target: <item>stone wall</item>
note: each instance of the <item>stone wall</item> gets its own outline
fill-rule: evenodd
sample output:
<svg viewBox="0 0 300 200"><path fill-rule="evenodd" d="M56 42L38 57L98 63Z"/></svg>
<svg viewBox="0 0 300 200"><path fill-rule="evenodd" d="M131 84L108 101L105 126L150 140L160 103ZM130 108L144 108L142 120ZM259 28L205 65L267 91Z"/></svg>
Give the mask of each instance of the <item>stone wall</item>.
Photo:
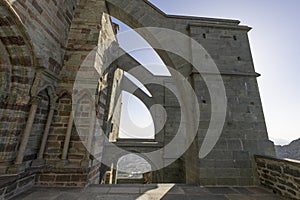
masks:
<svg viewBox="0 0 300 200"><path fill-rule="evenodd" d="M40 86L46 86L39 83L43 82L37 76L37 68L42 68L55 76L50 84L55 87L58 75L62 67L66 43L74 11L76 7L77 1L70 0L66 1L16 1L2 0L0 7L1 18L0 21L0 34L1 40L0 45L1 53L0 66L1 76L0 80L5 82L1 87L0 96L1 106L0 110L1 118L1 140L0 152L1 156L0 169L1 174L6 173L10 165L14 163L27 121L31 104L30 103L32 96L38 95L37 91L40 91ZM26 147L24 161L31 161L35 158L40 145L41 139L45 126L49 109L50 99L44 102L39 105L30 136Z"/></svg>
<svg viewBox="0 0 300 200"><path fill-rule="evenodd" d="M274 148L272 143L268 139L257 82L256 80L259 75L255 72L254 68L247 34L250 29L249 27L239 26L225 25L221 27L211 24L189 24L191 37L200 43L205 49L217 65L223 80L226 92L227 102L226 108L227 114L222 133L219 140L213 150L207 157L200 159L200 180L201 184L234 185L251 185L257 182L255 175L254 163L252 157L253 154L257 154L274 155ZM201 115L199 131L198 135L200 148L203 143L210 121L211 123L212 107L210 96L205 82L200 74L196 72L193 76L195 91L197 95L200 106Z"/></svg>
<svg viewBox="0 0 300 200"><path fill-rule="evenodd" d="M59 1L11 1L5 0L0 2L0 48L2 55L0 59L1 84L0 91L0 130L1 134L0 141L0 174L12 173L17 174L21 172L28 171L37 166L42 167L45 163L50 169L40 171L37 179L38 183L46 183L45 179L40 180L43 174L58 174L54 180L49 180L49 185L61 182L61 176L68 176L70 166L73 170L73 176L86 175L85 181L78 181L78 186L99 182L99 162L92 158L83 144L89 141L80 139L74 125L69 140L67 139L68 126L74 122L70 119L72 107L72 95L73 83L78 69L92 49L99 50L97 55L90 60L100 70L105 60L109 60L113 50L108 50L115 41L115 33L108 14L102 14L107 11L105 1L79 1L75 0ZM103 133L99 130L105 126L105 112L107 108L107 89L101 86L100 101L96 103L101 107L95 123L95 137L90 138L91 142L95 138L97 142L91 144L95 148L97 158L101 160L103 144L97 140ZM111 87L110 81L103 76L101 84ZM45 151L41 151L43 137L46 136L46 144ZM42 100L34 106L31 101L37 97ZM54 117L49 118L50 108L54 110ZM46 130L47 121L50 128L49 136ZM70 178L69 182L75 184L76 178ZM40 150L42 158L36 159ZM65 164L69 165L68 169L64 170ZM83 112L86 117L92 117ZM36 106L36 110L30 109Z"/></svg>
<svg viewBox="0 0 300 200"><path fill-rule="evenodd" d="M163 13L145 0L133 0L130 4L122 0L68 0L62 1L52 0L44 1L30 0L16 1L1 0L0 5L0 49L3 56L0 57L0 136L0 174L12 173L16 174L23 173L29 177L33 174L25 174L36 167L44 167L43 171L38 169L37 184L49 186L82 186L98 182L100 162L103 151L103 142L101 138L106 130L110 99L114 98L112 90L112 75L116 66L104 66L113 59L118 48L115 32L108 13L122 20L133 28L142 27L158 27L169 28L191 36L205 47L216 63L224 80L228 99L228 109L227 118L222 135L217 145L207 157L199 161L198 153L210 118L210 96L200 75L191 68L190 64L178 56L160 50L159 54L167 65L176 69L192 83L199 100L203 118L199 123L198 139L185 157L183 156L171 165L160 172L162 182L186 182L207 185L251 185L256 183L252 155L257 154L273 155L273 146L268 140L256 79L258 75L254 70L247 33L251 28L239 25L239 21L231 20L171 16ZM169 117L166 125L156 137L158 143L165 144L171 141L177 131L180 120L180 106L173 94L161 87L149 85L149 90L153 95L155 102L164 106ZM72 98L74 82L80 66L84 68L87 77L94 74L95 69L102 74L88 84L99 87L94 92L88 87L75 91L78 96L97 96L97 102L90 101L74 102ZM78 135L71 110L74 103L82 103L78 115L85 119L83 124L77 128L84 130L85 137ZM190 41L186 40L183 48L191 50ZM95 105L97 109L96 117L89 112ZM45 135L46 141L45 151L40 148ZM37 154L41 150L40 160L36 160ZM92 71L87 70L89 66L95 66ZM48 138L46 121L50 130ZM150 108L151 102L143 102ZM147 99L137 92L136 96ZM54 110L54 119L49 113ZM159 117L153 120L158 124ZM37 99L41 99L40 103L35 103ZM90 146L94 156L90 155Z"/></svg>
<svg viewBox="0 0 300 200"><path fill-rule="evenodd" d="M84 187L89 184L94 184L99 183L99 178L94 176L99 173L99 166L97 165L91 168L70 168L70 166L67 170L63 168L45 168L38 173L36 177L35 184L35 185L45 187Z"/></svg>
<svg viewBox="0 0 300 200"><path fill-rule="evenodd" d="M270 189L274 191L273 192L288 198L291 199L300 199L300 161L296 160L282 159L260 156L255 156L257 167L258 173L260 180L261 184Z"/></svg>
<svg viewBox="0 0 300 200"><path fill-rule="evenodd" d="M17 176L1 177L0 180L0 199L9 199L19 194L20 193L25 191L29 189L35 184L35 180L36 176L35 172L29 172L20 174Z"/></svg>
<svg viewBox="0 0 300 200"><path fill-rule="evenodd" d="M122 93L120 90L120 86L122 79L124 75L124 71L118 68L115 72L113 78L112 76L113 82L112 87L108 97L110 101L108 109L107 124L108 124L107 129L107 135L109 139L109 141L113 142L117 141L118 136L119 132L122 107Z"/></svg>
<svg viewBox="0 0 300 200"><path fill-rule="evenodd" d="M58 101L58 106L54 114L52 125L48 138L45 152L44 156L46 160L48 165L53 165L58 161L61 159L62 153L62 149L64 144L65 136L67 129L70 113L72 109L71 106L71 98L68 94L64 93L65 94L62 94Z"/></svg>
<svg viewBox="0 0 300 200"><path fill-rule="evenodd" d="M267 135L264 119L255 76L237 75L232 76L223 74L222 76L225 86L228 101L227 108L227 115L222 134L213 150L204 158L200 160L200 183L209 185L213 184L222 185L247 185L256 184L257 180L253 156L255 154L273 155L274 151L272 143L266 139ZM205 84L199 74L194 74L195 88L200 103L201 117L198 134L199 140L199 146L203 145L203 140L206 134L211 113L211 101Z"/></svg>
<svg viewBox="0 0 300 200"><path fill-rule="evenodd" d="M31 163L29 162L37 158L37 155L40 148L41 140L42 137L41 130L44 130L47 121L47 117L49 110L50 105L49 97L47 93L48 92L44 90L39 94L40 100L32 128L28 142L28 144L26 148L24 157L23 162L29 161L28 165L29 164Z"/></svg>
<svg viewBox="0 0 300 200"><path fill-rule="evenodd" d="M25 126L29 109L30 91L34 76L34 71L33 67L34 63L34 56L29 36L25 31L25 27L23 27L21 22L10 7L7 1L0 1L0 48L1 52L0 65L0 80L1 84L0 91L0 156L0 174L5 174L15 158L19 143L19 141Z"/></svg>
<svg viewBox="0 0 300 200"><path fill-rule="evenodd" d="M154 6L148 1L143 1L133 0L131 4L127 4L121 0L108 0L108 5L111 15L123 21L133 28L144 27L159 27L168 28L180 32L189 36L202 45L217 66L224 82L226 93L227 103L227 108L226 119L222 133L218 142L209 155L201 159L197 156L205 138L212 113L210 96L205 83L201 74L191 68L191 65L178 56L168 53L158 51L158 53L167 66L172 67L189 79L195 90L200 104L201 118L199 122L198 139L198 143L194 145L187 154L186 159L180 158L177 163L189 159L184 163L186 170L182 170L179 174L185 173L189 180L204 185L252 185L258 182L255 169L255 163L253 159L253 154L260 154L273 156L275 152L273 144L268 138L257 81L259 74L255 72L249 43L248 32L252 29L246 26L242 26L238 20L215 19L196 17L188 17L168 15L162 12ZM167 122L164 131L166 143L172 139L177 130L176 123L178 125L180 118L174 117ZM191 49L192 59L197 59L198 50L191 48L188 39L183 46L187 49ZM173 116L180 116L180 113L174 109L167 112ZM172 105L171 99L166 96L166 108L169 109L167 105ZM194 161L198 159L198 164L187 161L194 157ZM138 7L144 12L136 12L136 7ZM150 45L155 45L155 41L150 40ZM147 34L139 33L147 39ZM198 174L192 171L199 169ZM193 180L195 176L199 177L197 182L197 178ZM171 43L177 41L168 41ZM190 166L192 163L194 167Z"/></svg>
<svg viewBox="0 0 300 200"><path fill-rule="evenodd" d="M58 112L55 114L53 127L49 136L46 162L55 169L52 170L42 171L40 177L48 176L57 173L57 177L47 181L45 178L39 179L39 184L59 186L80 186L99 183L99 169L103 146L102 137L105 131L108 107L108 93L112 85L112 80L109 79L111 73L114 73L113 69L108 70L108 66L104 65L112 59L115 46L115 33L108 14L105 14L106 8L105 1L80 1L76 10L74 18L71 25L67 45L67 50L64 57L64 64L60 75L62 79L57 88L57 90L67 94L58 100ZM77 184L74 178L81 175L85 176L85 181L81 181ZM70 121L72 109L74 116L74 120ZM61 177L70 177L61 181ZM67 138L68 130L70 135ZM72 128L69 127L72 123Z"/></svg>
<svg viewBox="0 0 300 200"><path fill-rule="evenodd" d="M23 1L15 1L9 0L11 5L20 18L29 36L34 48L35 55L38 59L38 66L42 66L57 74L59 74L63 64L63 60L69 29L71 25L74 13L77 6L78 0L57 1L55 0L45 1L41 1L35 0L31 1L27 0Z"/></svg>

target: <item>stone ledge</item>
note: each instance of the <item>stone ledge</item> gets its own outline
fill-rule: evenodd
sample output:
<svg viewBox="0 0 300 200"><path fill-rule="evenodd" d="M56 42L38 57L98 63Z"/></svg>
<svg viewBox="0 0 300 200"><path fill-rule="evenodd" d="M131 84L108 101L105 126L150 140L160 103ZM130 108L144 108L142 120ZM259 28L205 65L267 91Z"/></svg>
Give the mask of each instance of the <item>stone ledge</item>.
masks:
<svg viewBox="0 0 300 200"><path fill-rule="evenodd" d="M251 29L251 28L247 26L243 26L229 25L220 24L206 23L190 23L188 26L188 28L195 27L208 27L215 28L226 29L241 30L250 31Z"/></svg>
<svg viewBox="0 0 300 200"><path fill-rule="evenodd" d="M286 159L282 159L274 157L265 156L259 155L255 155L255 159L263 159L274 160L272 161L287 163L292 165L299 166L300 164L300 160L287 159L286 157Z"/></svg>

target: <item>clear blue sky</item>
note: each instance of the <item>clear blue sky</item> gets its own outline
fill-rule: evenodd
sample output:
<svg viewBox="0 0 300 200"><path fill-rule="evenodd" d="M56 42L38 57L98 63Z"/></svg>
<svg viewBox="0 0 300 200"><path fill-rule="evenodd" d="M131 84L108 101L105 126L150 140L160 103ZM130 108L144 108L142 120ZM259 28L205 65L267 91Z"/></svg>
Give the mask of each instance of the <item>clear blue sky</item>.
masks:
<svg viewBox="0 0 300 200"><path fill-rule="evenodd" d="M240 20L242 25L248 25L254 29L250 31L249 35L255 67L257 72L263 75L258 79L269 135L271 139L275 140L275 143L286 144L291 141L300 137L300 95L299 91L300 85L300 66L298 61L300 56L300 24L298 21L300 18L300 0L254 0L250 1L226 0L212 0L208 1L194 0L175 1L173 0L149 0L166 13L180 15L190 15L197 16L236 19Z"/></svg>

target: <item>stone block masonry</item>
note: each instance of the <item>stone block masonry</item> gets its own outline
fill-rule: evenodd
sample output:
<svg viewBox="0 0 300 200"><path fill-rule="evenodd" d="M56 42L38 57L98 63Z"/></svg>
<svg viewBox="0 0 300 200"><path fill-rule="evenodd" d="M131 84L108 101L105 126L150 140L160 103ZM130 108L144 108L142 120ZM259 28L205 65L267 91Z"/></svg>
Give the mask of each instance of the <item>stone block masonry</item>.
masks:
<svg viewBox="0 0 300 200"><path fill-rule="evenodd" d="M91 168L70 168L66 169L62 168L44 168L41 172L37 174L36 179L35 185L40 186L47 187L85 187L89 181L91 184L95 184L99 183L99 176L98 178L99 170L99 164Z"/></svg>
<svg viewBox="0 0 300 200"><path fill-rule="evenodd" d="M82 187L99 182L100 162L105 151L101 135L108 133L111 104L116 95L112 85L116 78L113 74L117 68L130 69L137 64L132 58L127 62L121 59L117 64L103 70L105 63L114 59L119 49L110 15L114 16L133 28L148 27L156 27L167 28L189 36L201 44L211 56L222 75L228 102L227 116L222 134L216 146L206 158L199 159L199 151L211 118L211 99L202 76L191 67L189 63L179 56L168 52L158 52L165 64L176 70L189 80L198 98L201 114L198 133L193 144L187 153L179 158L171 165L160 170L158 182L172 182L209 185L253 185L257 183L256 171L253 155L256 154L273 156L274 152L273 145L268 139L256 78L259 76L254 69L248 38L249 27L240 25L238 20L212 19L196 17L172 16L165 14L146 0L133 0L129 2L122 0L21 0L17 1L1 0L0 7L0 175L7 178L14 177L16 183L10 182L0 187L0 198L9 198L31 185L63 187ZM159 149L161 144L167 144L175 137L181 117L180 106L173 95L163 88L149 86L149 90L166 111L168 115L165 125L155 139ZM98 70L108 74L90 82L74 93L83 98L73 102L73 85L80 68L84 66L84 78L91 78L93 71L88 69L92 65ZM188 40L181 46L189 51L191 58L197 58L197 51L193 48ZM285 186L287 193L299 195L292 187L299 183L299 178L295 178L295 183ZM83 119L83 123L76 127L73 113ZM81 100L86 96L96 96L97 102ZM291 174L297 177L293 168L286 171L282 168L282 173ZM82 103L77 112L72 109L72 104ZM267 163L264 170L276 171L277 167L269 168ZM88 114L93 107L98 111L94 114ZM136 96L143 100L143 96L137 92ZM92 85L99 90L91 92ZM136 150L134 144L127 149ZM94 150L94 154L90 155L90 148ZM85 135L78 134L82 129ZM154 114L154 122L158 121Z"/></svg>
<svg viewBox="0 0 300 200"><path fill-rule="evenodd" d="M27 173L23 173L16 176L2 177L0 179L0 198L1 200L5 199L9 199L15 196L20 193L25 191L29 189L35 184L35 180L36 176L35 173L37 172L31 172Z"/></svg>
<svg viewBox="0 0 300 200"><path fill-rule="evenodd" d="M57 74L59 74L63 64L63 60L69 29L71 25L75 10L77 2L72 0L64 1L51 0L49 1L41 1L35 0L31 1L27 0L21 1L11 1L11 5L18 14L27 31L34 46L34 50L37 57L38 65L44 67Z"/></svg>
<svg viewBox="0 0 300 200"><path fill-rule="evenodd" d="M258 172L261 184L272 190L273 192L281 195L290 199L300 199L300 161L296 160L292 160L286 159L284 160L280 159L261 156L255 156Z"/></svg>

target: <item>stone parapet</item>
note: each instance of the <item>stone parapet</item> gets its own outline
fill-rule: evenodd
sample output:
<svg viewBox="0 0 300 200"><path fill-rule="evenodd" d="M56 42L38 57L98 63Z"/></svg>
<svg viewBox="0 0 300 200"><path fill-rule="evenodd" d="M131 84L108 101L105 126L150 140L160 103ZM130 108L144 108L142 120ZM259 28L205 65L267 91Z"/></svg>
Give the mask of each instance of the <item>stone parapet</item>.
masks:
<svg viewBox="0 0 300 200"><path fill-rule="evenodd" d="M280 159L262 156L255 156L255 161L256 159L258 173L260 180L261 184L274 191L273 192L281 195L290 199L300 199L300 161L287 159Z"/></svg>
<svg viewBox="0 0 300 200"><path fill-rule="evenodd" d="M17 175L4 175L0 177L0 199L10 199L27 190L31 188L34 184L35 183L36 171L35 169L29 171L21 173Z"/></svg>

